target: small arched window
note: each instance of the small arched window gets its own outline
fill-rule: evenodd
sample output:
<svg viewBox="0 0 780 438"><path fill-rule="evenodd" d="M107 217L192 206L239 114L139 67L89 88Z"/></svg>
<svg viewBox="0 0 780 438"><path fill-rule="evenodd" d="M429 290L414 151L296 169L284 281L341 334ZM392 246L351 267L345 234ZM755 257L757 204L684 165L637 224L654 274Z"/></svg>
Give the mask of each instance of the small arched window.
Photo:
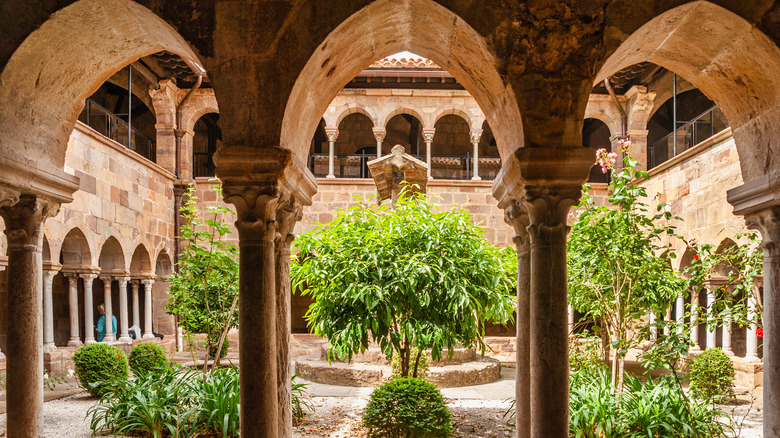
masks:
<svg viewBox="0 0 780 438"><path fill-rule="evenodd" d="M221 131L218 125L219 118L219 114L215 113L208 113L203 116L195 123L193 141L193 177L211 177L215 176L215 167L213 157L218 148L218 144L222 139Z"/></svg>

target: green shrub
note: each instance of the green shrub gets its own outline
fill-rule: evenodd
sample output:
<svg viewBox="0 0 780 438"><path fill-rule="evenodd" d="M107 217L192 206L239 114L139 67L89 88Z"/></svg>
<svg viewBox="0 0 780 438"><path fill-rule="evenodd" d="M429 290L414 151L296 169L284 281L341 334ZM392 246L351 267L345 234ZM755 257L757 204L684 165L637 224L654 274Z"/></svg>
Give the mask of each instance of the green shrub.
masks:
<svg viewBox="0 0 780 438"><path fill-rule="evenodd" d="M215 359L216 355L216 351L218 343L218 337L206 344L210 346L209 347L208 355L210 359ZM226 337L223 342L222 347L220 351L220 358L224 358L227 354L230 343L229 339Z"/></svg>
<svg viewBox="0 0 780 438"><path fill-rule="evenodd" d="M309 384L296 382L299 374L294 374L291 379L291 393L292 411L293 423L296 425L301 422L305 414L306 410L313 411L313 407L307 399L308 393L306 390Z"/></svg>
<svg viewBox="0 0 780 438"><path fill-rule="evenodd" d="M600 339L592 336L579 335L569 336L569 364L571 373L579 372L581 370L593 367L601 367L605 365L602 359L600 344Z"/></svg>
<svg viewBox="0 0 780 438"><path fill-rule="evenodd" d="M160 345L150 342L146 342L138 345L133 348L129 356L129 365L135 374L141 374L150 372L161 367L165 367L168 363L168 360L164 350Z"/></svg>
<svg viewBox="0 0 780 438"><path fill-rule="evenodd" d="M83 346L74 353L73 358L75 365L75 371L81 386L90 391L94 396L98 397L118 383L128 379L128 362L125 353L117 347L105 344L96 343Z"/></svg>
<svg viewBox="0 0 780 438"><path fill-rule="evenodd" d="M694 358L690 366L690 373L688 377L690 381L690 389L692 393L702 398L720 400L734 397L733 389L735 376L735 372L733 364L730 358L719 347L706 350Z"/></svg>
<svg viewBox="0 0 780 438"><path fill-rule="evenodd" d="M411 377L416 377L424 380L429 374L429 362L430 360L428 356L425 352L420 352L419 348L413 348L410 354L409 375ZM393 379L401 377L401 354L394 354L391 361L391 378ZM419 361L417 365L417 370L415 375L415 364L415 363L419 354Z"/></svg>
<svg viewBox="0 0 780 438"><path fill-rule="evenodd" d="M363 415L364 426L369 430L368 438L433 438L448 437L452 436L451 415L447 409L441 393L435 385L420 379L408 377L402 377L386 383L374 390Z"/></svg>

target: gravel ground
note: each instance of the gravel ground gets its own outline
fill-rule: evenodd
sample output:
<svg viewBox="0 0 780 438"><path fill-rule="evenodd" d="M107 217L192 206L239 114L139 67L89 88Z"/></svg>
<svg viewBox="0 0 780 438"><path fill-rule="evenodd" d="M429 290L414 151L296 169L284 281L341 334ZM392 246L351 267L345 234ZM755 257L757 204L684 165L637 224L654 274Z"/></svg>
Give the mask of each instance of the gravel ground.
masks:
<svg viewBox="0 0 780 438"><path fill-rule="evenodd" d="M361 414L367 402L365 397L312 397L311 402L315 409L314 413L307 415L302 424L296 427L293 436L297 438L364 438L366 434L360 423ZM489 400L460 399L451 401L448 405L453 415L454 438L489 438L512 437L514 428L512 422L502 418L508 406L507 401ZM88 421L85 417L87 410L96 402L84 393L44 403L44 438L87 438L91 436ZM741 428L741 438L761 438L762 413L748 402L737 405L727 406L727 410ZM0 436L5 436L6 417L4 413L0 417Z"/></svg>

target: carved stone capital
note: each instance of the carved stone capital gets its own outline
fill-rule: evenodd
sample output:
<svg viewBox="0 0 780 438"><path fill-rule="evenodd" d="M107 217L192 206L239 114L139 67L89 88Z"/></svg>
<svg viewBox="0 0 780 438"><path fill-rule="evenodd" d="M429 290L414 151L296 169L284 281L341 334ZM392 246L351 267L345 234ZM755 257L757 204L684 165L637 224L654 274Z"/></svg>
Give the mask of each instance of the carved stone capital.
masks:
<svg viewBox="0 0 780 438"><path fill-rule="evenodd" d="M37 248L42 242L42 225L45 220L57 214L59 210L59 203L38 196L22 194L15 204L0 207L0 216L5 220L5 233L7 237L9 251L16 247L33 245Z"/></svg>
<svg viewBox="0 0 780 438"><path fill-rule="evenodd" d="M480 130L471 130L470 133L470 140L472 144L478 144L481 138L483 132L480 128Z"/></svg>
<svg viewBox="0 0 780 438"><path fill-rule="evenodd" d="M550 185L548 186L526 186L524 190L523 203L528 211L530 222L528 229L532 243L537 242L565 242L567 234L570 228L567 223L568 214L571 208L578 203L582 193L581 186L560 186Z"/></svg>
<svg viewBox="0 0 780 438"><path fill-rule="evenodd" d="M276 228L276 209L281 195L275 186L267 184L255 186L223 186L223 190L225 201L234 205L236 209L237 217L235 224L239 232L241 244L266 240L274 241Z"/></svg>
<svg viewBox="0 0 780 438"><path fill-rule="evenodd" d="M429 129L431 128L427 129L423 129L423 133L422 133L424 141L424 142L428 143L432 143L435 133L435 129Z"/></svg>
<svg viewBox="0 0 780 438"><path fill-rule="evenodd" d="M528 227L530 224L530 217L527 208L521 200L514 200L504 209L504 218L505 222L513 227L515 231L515 236L513 240L516 245L518 252L527 252L530 248L530 237L528 231Z"/></svg>
<svg viewBox="0 0 780 438"><path fill-rule="evenodd" d="M758 230L762 236L762 241L761 245L767 254L776 256L780 254L780 206L776 206L764 209L745 215L746 224L749 229Z"/></svg>
<svg viewBox="0 0 780 438"><path fill-rule="evenodd" d="M325 128L325 132L329 142L336 142L337 139L339 134L339 130L336 128Z"/></svg>
<svg viewBox="0 0 780 438"><path fill-rule="evenodd" d="M296 223L302 218L302 205L296 201L294 197L289 197L278 203L276 211L277 233L277 242L276 249L281 252L289 254L291 244L294 239L293 231Z"/></svg>
<svg viewBox="0 0 780 438"><path fill-rule="evenodd" d="M10 187L0 185L0 208L5 207L9 207L14 205L19 202L19 198L21 194L20 191Z"/></svg>
<svg viewBox="0 0 780 438"><path fill-rule="evenodd" d="M377 142L383 142L386 135L386 129L384 128L373 128L372 130L375 138Z"/></svg>

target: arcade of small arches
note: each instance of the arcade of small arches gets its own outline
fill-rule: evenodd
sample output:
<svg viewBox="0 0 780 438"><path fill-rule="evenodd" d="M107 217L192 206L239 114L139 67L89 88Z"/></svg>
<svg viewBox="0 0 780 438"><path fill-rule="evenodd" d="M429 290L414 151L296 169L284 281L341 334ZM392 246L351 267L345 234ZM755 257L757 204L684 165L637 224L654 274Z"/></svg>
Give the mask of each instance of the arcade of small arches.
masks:
<svg viewBox="0 0 780 438"><path fill-rule="evenodd" d="M78 0L23 9L14 24L0 30L0 210L7 239L7 387L9 436L41 436L43 337L57 345L54 298L57 275L68 279L68 340L88 342L87 321L102 291L112 314L118 301L121 338L132 318L147 327L149 297L175 256L174 216L184 182L214 170L221 180L225 201L235 205L240 256L240 369L242 437L291 437L289 401L290 321L289 244L305 207L310 206L319 186L308 157L328 150L327 170L313 158L315 173L336 176L336 147L341 137L345 152L383 153L392 125L401 126L410 152L430 157L433 178L435 142L448 118L467 116L469 178L493 178L492 193L512 230L518 250L517 385L517 437L568 437L568 343L566 289L566 219L593 167L593 148L602 146L606 124L613 151L619 136L631 136L635 156L662 181L674 163L689 166L679 179L692 179L713 169L690 155L704 149L694 133L705 119L711 132L728 125L729 140L706 144L707 151L738 158L737 178L714 183L729 184L728 201L748 226L761 231L764 251L764 437L780 437L780 313L777 307L780 264L780 154L780 51L774 2L752 10L739 1L635 2L628 21L623 7L597 7L587 0L526 2L510 9L488 1L483 8L447 7L432 0L379 0L367 4L309 1L268 13L266 4L156 4L154 11L132 0ZM366 105L336 104L368 113L373 141L346 141L350 116L329 108L345 85L373 61L406 49L432 60L456 78L481 111L441 111L402 104L381 115ZM68 150L95 139L92 124L76 123L86 100L121 69L146 58L112 83L132 82L140 76L154 79L143 110L109 92L115 115L139 115L139 124L154 122L154 138L138 128L154 145L156 162L143 162L114 144L98 146L108 153L97 169L108 169L109 185L80 169ZM636 86L621 90L617 99L592 89L642 63L652 63L685 78L716 106L672 122L662 96ZM80 211L121 226L113 233L100 221L79 232L51 233L51 219ZM690 184L661 191L671 201L707 188ZM499 156L500 170L483 177L483 158ZM142 153L139 137L127 124L126 145ZM674 133L651 138L653 123ZM138 310L128 310L128 283ZM141 221L154 230L134 235ZM120 144L125 127L113 119ZM712 210L708 205L697 218L708 221ZM47 242L50 262L41 263ZM705 347L718 343L705 334ZM496 143L485 140L488 126ZM198 89L207 73L209 87ZM48 313L53 324L40 324Z"/></svg>

